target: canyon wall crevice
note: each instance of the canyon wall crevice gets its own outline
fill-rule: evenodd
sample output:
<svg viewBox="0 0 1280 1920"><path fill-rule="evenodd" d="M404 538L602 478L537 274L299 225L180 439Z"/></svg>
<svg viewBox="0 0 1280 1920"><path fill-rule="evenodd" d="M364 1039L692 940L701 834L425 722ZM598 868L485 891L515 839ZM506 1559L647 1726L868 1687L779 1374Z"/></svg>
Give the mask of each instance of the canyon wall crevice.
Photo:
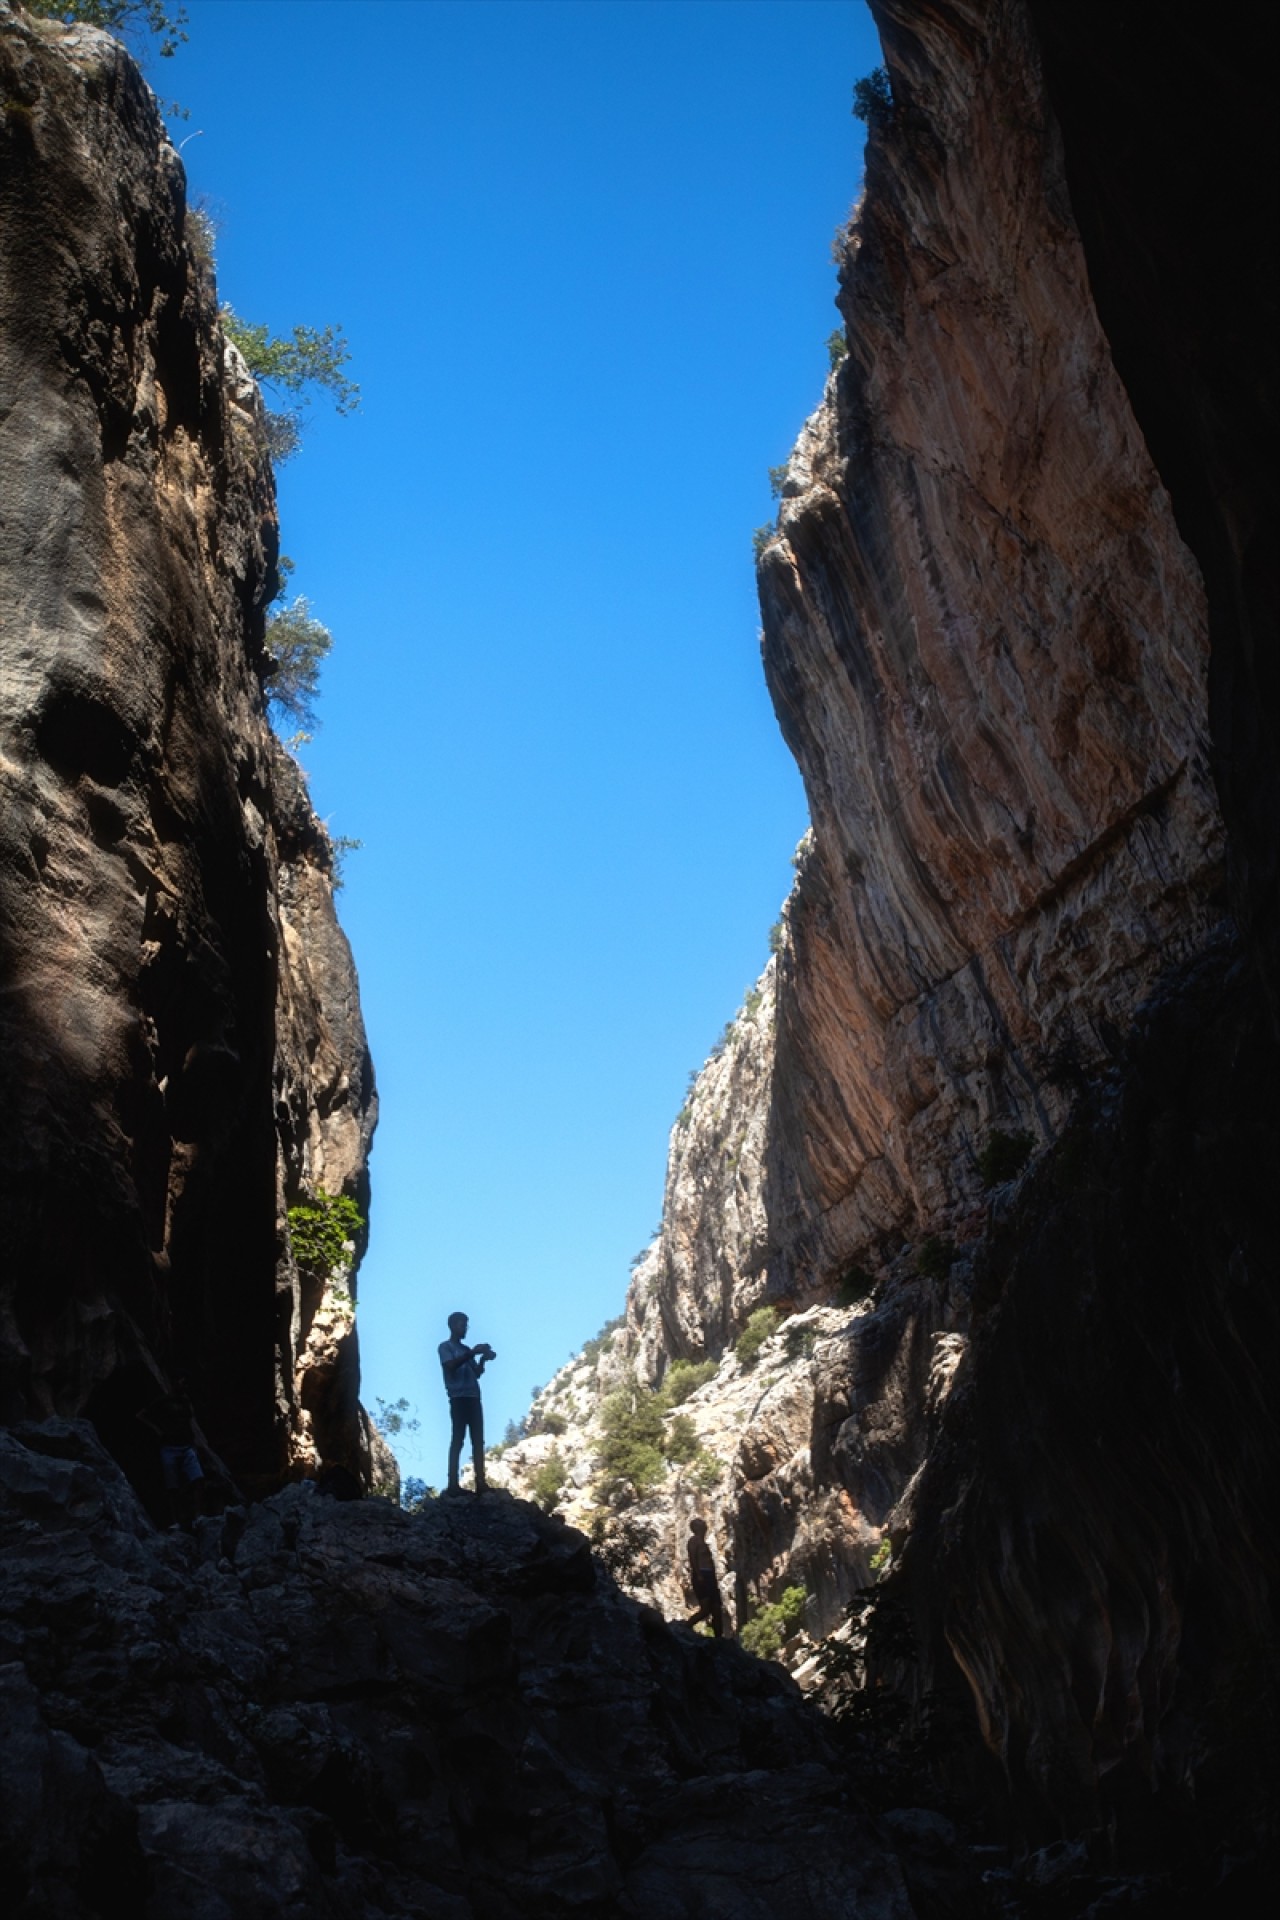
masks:
<svg viewBox="0 0 1280 1920"><path fill-rule="evenodd" d="M1256 12L1232 21L1230 32L1188 0L1116 13L1094 1L1029 0L1046 88L1060 133L1072 207L1084 244L1092 293L1121 379L1205 583L1211 634L1210 691L1215 779L1230 832L1233 905L1271 995L1277 978L1277 816L1280 811L1280 677L1275 640L1279 598L1274 529L1280 514L1280 487L1271 453L1276 410L1275 340L1280 327L1274 188L1280 153L1267 69L1268 22Z"/></svg>
<svg viewBox="0 0 1280 1920"><path fill-rule="evenodd" d="M0 1118L6 1268L0 1340L0 1414L89 1414L132 1472L153 1476L149 1444L133 1417L163 1381L186 1378L207 1442L242 1486L262 1485L319 1456L365 1470L352 1331L318 1422L305 1406L304 1287L291 1257L284 1211L319 1186L368 1202L366 1160L376 1109L351 957L333 912L332 853L297 770L266 722L262 684L264 611L276 585L276 505L258 390L222 336L212 271L187 219L183 173L151 94L122 48L100 31L37 22L1 7L0 436L4 470L0 549L4 596L0 754L0 954L5 1092Z"/></svg>

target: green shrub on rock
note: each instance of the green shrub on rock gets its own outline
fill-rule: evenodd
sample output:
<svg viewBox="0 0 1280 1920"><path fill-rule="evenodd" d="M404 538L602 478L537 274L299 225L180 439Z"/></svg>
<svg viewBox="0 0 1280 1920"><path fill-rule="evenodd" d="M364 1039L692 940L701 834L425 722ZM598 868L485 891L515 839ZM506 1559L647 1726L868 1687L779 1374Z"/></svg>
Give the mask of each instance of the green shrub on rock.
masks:
<svg viewBox="0 0 1280 1920"><path fill-rule="evenodd" d="M893 105L890 78L886 66L880 66L854 83L852 114L870 127L883 127L892 119Z"/></svg>
<svg viewBox="0 0 1280 1920"><path fill-rule="evenodd" d="M634 1383L610 1394L601 1407L601 1423L604 1436L599 1455L601 1497L615 1501L629 1486L637 1495L647 1492L663 1478L665 1470L663 1454L663 1411L658 1396Z"/></svg>
<svg viewBox="0 0 1280 1920"><path fill-rule="evenodd" d="M667 1425L663 1446L663 1450L668 1460L677 1465L686 1464L694 1459L699 1449L697 1430L691 1417L686 1414L676 1414Z"/></svg>
<svg viewBox="0 0 1280 1920"><path fill-rule="evenodd" d="M739 1635L740 1644L749 1652L763 1659L774 1659L786 1641L792 1637L802 1620L807 1597L805 1589L800 1586L788 1586L777 1601L763 1606L742 1628Z"/></svg>
<svg viewBox="0 0 1280 1920"><path fill-rule="evenodd" d="M164 0L23 0L27 11L39 17L69 22L82 22L121 36L130 31L148 31L159 37L158 53L165 58L172 57L180 44L189 40L185 28L189 23L185 9L179 6L171 14Z"/></svg>
<svg viewBox="0 0 1280 1920"><path fill-rule="evenodd" d="M298 596L290 605L281 607L267 622L263 641L268 662L265 678L267 704L301 727L310 730L317 726L315 703L318 697L320 669L333 647L332 633L310 614L310 604L305 596Z"/></svg>
<svg viewBox="0 0 1280 1920"><path fill-rule="evenodd" d="M1025 1131L1006 1132L1001 1130L994 1130L977 1156L977 1168L985 1188L990 1189L1012 1180L1020 1173L1030 1159L1035 1143L1032 1135Z"/></svg>
<svg viewBox="0 0 1280 1920"><path fill-rule="evenodd" d="M339 414L350 414L358 409L360 389L346 371L352 355L341 326L329 325L321 329L296 324L290 336L272 337L268 326L243 321L226 302L219 311L225 337L235 345L256 381L305 403L316 388L329 393ZM288 459L300 446L305 422L303 406L265 409L269 451L277 462Z"/></svg>
<svg viewBox="0 0 1280 1920"><path fill-rule="evenodd" d="M314 1203L298 1205L288 1210L287 1219L291 1246L297 1266L320 1281L328 1280L331 1275L349 1265L348 1244L356 1241L365 1223L354 1201L345 1196L330 1196L322 1189L317 1189Z"/></svg>
<svg viewBox="0 0 1280 1920"><path fill-rule="evenodd" d="M662 1396L668 1408L674 1408L684 1403L696 1391L717 1373L717 1363L710 1359L697 1362L679 1359L669 1367L662 1385Z"/></svg>
<svg viewBox="0 0 1280 1920"><path fill-rule="evenodd" d="M958 1257L958 1252L953 1242L943 1237L930 1236L921 1243L916 1256L917 1271L925 1278L936 1279L944 1278Z"/></svg>
<svg viewBox="0 0 1280 1920"><path fill-rule="evenodd" d="M598 1452L597 1497L615 1508L628 1503L628 1498L647 1494L664 1478L670 1465L684 1466L711 1458L701 1452L695 1423L688 1414L670 1414L673 1404L715 1372L715 1362L678 1362L668 1373L668 1384L656 1394L634 1380L611 1393L600 1408L600 1424L604 1435ZM673 1374L676 1378L677 1397L674 1403L667 1390ZM701 1485L705 1476L705 1467L696 1482ZM717 1462L714 1479L719 1479L720 1468Z"/></svg>
<svg viewBox="0 0 1280 1920"><path fill-rule="evenodd" d="M744 1369L753 1367L756 1363L763 1345L776 1329L779 1317L776 1308L765 1306L753 1310L735 1344L734 1353L739 1363Z"/></svg>
<svg viewBox="0 0 1280 1920"><path fill-rule="evenodd" d="M558 1448L553 1448L546 1458L533 1473L530 1480L530 1490L535 1501L547 1512L553 1512L558 1503L559 1497L568 1480L568 1467Z"/></svg>

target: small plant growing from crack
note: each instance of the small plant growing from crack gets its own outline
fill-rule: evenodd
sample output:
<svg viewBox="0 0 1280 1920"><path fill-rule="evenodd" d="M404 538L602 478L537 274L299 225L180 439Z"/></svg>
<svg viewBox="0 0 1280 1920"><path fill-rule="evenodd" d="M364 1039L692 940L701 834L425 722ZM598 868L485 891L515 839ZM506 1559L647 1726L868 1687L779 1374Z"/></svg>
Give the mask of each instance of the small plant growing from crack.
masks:
<svg viewBox="0 0 1280 1920"><path fill-rule="evenodd" d="M1035 1144L1032 1134L1022 1130L1009 1132L998 1130L993 1131L977 1156L977 1168L984 1187L989 1190L1012 1180L1021 1172L1031 1157Z"/></svg>

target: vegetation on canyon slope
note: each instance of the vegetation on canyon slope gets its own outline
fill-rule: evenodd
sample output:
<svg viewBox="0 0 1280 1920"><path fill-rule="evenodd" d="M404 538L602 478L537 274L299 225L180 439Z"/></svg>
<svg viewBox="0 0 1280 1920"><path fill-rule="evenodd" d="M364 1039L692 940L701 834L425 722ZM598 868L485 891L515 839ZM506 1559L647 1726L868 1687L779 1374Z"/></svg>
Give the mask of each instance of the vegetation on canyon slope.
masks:
<svg viewBox="0 0 1280 1920"><path fill-rule="evenodd" d="M678 1407L717 1373L717 1363L712 1359L696 1362L678 1358L668 1369L663 1382L663 1393L668 1407Z"/></svg>
<svg viewBox="0 0 1280 1920"><path fill-rule="evenodd" d="M682 1470L692 1486L704 1493L721 1480L725 1464L702 1448L693 1418L676 1410L718 1371L715 1360L674 1362L659 1390L653 1391L632 1377L606 1396L599 1409L600 1438L593 1455L594 1477L592 1488L601 1518L620 1513L636 1499L654 1491L673 1468ZM553 1511L569 1483L569 1468L559 1448L554 1446L532 1471L528 1484L531 1496L548 1511ZM560 1412L535 1409L518 1430L511 1422L502 1446L489 1449L492 1458L523 1438L544 1433L558 1438L570 1424Z"/></svg>
<svg viewBox="0 0 1280 1920"><path fill-rule="evenodd" d="M269 662L266 694L268 705L293 723L308 737L318 723L315 706L318 697L320 669L334 646L332 632L311 614L310 600L300 594L288 605L278 598L265 630L264 643Z"/></svg>
<svg viewBox="0 0 1280 1920"><path fill-rule="evenodd" d="M854 83L851 112L870 128L887 125L892 116L893 106L889 73L886 67L880 66Z"/></svg>
<svg viewBox="0 0 1280 1920"><path fill-rule="evenodd" d="M776 1308L765 1306L753 1310L735 1344L734 1350L735 1356L742 1367L749 1368L755 1365L764 1344L777 1329L779 1316Z"/></svg>

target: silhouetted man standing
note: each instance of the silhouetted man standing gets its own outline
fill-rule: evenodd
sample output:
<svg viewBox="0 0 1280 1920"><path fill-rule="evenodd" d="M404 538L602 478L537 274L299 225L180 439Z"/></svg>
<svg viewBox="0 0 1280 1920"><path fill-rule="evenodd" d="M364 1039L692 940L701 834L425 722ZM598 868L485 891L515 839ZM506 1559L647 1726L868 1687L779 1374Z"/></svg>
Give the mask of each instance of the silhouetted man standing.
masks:
<svg viewBox="0 0 1280 1920"><path fill-rule="evenodd" d="M198 1455L193 1424L193 1410L184 1386L180 1382L179 1390L165 1394L149 1408L136 1414L136 1418L156 1435L160 1443L161 1466L171 1525L191 1532L202 1507L204 1476Z"/></svg>
<svg viewBox="0 0 1280 1920"><path fill-rule="evenodd" d="M452 1430L448 1461L447 1493L455 1494L461 1491L458 1478L460 1458L464 1437L470 1434L476 1494L485 1493L483 1418L479 1381L487 1362L496 1358L494 1350L485 1342L469 1348L464 1342L470 1320L465 1313L457 1312L449 1316L450 1339L440 1344L438 1349L446 1390L449 1396Z"/></svg>
<svg viewBox="0 0 1280 1920"><path fill-rule="evenodd" d="M707 1537L708 1529L705 1519L695 1518L691 1521L687 1552L691 1586L699 1607L687 1623L692 1626L704 1621L709 1622L713 1636L719 1638L723 1636L724 1629L722 1600L716 1575L713 1554Z"/></svg>

